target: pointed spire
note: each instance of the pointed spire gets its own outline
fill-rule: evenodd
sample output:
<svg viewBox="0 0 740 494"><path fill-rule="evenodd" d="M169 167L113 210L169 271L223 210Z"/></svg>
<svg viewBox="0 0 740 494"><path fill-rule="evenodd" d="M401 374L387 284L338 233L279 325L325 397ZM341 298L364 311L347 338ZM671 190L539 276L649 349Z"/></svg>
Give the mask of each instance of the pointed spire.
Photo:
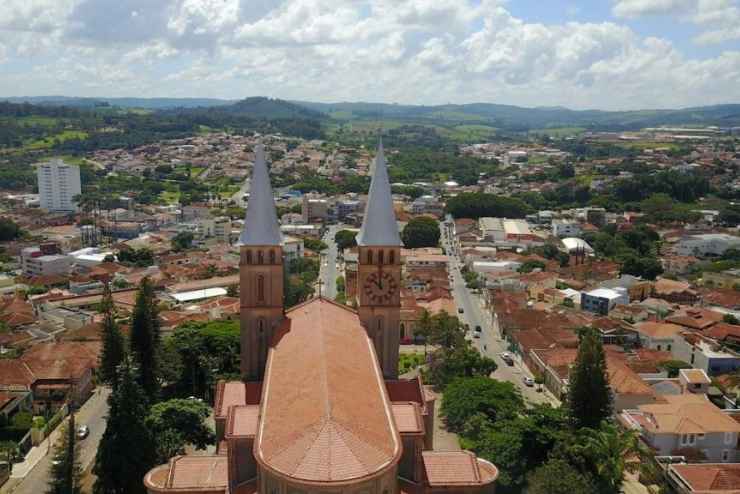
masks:
<svg viewBox="0 0 740 494"><path fill-rule="evenodd" d="M358 245L365 246L400 246L401 242L395 215L385 156L381 137L379 141L378 149L374 164L371 183L362 227L357 239Z"/></svg>
<svg viewBox="0 0 740 494"><path fill-rule="evenodd" d="M247 206L244 227L239 240L242 245L282 245L282 236L278 222L274 200L265 158L264 146L260 144L255 147L255 159L250 184L250 194Z"/></svg>

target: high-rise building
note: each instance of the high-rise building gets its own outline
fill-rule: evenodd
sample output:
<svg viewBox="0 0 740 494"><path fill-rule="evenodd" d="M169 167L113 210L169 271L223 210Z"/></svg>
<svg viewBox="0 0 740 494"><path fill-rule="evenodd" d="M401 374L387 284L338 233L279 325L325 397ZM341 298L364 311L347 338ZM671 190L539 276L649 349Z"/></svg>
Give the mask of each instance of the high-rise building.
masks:
<svg viewBox="0 0 740 494"><path fill-rule="evenodd" d="M78 207L74 198L81 193L80 170L78 166L68 164L58 158L39 165L37 171L40 207L51 212L76 212Z"/></svg>
<svg viewBox="0 0 740 494"><path fill-rule="evenodd" d="M296 493L305 494L435 494L440 493L493 494L498 471L494 465L466 451L435 451L433 447L435 396L427 392L419 379L398 378L401 257L398 229L393 209L382 144L378 149L364 221L359 237L359 311L319 296L289 309L284 307L284 241L279 228L262 146L258 146L244 228L241 237L241 380L217 383L214 411L218 451L212 456L177 456L146 474L144 482L149 493L214 494Z"/></svg>

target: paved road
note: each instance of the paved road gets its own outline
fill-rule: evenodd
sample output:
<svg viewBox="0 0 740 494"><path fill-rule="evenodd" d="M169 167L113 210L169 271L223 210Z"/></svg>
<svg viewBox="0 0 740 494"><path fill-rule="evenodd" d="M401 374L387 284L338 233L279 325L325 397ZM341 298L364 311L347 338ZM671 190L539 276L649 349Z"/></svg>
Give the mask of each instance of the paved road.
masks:
<svg viewBox="0 0 740 494"><path fill-rule="evenodd" d="M484 309L482 300L479 295L472 293L466 286L460 270L462 264L454 254L450 256L449 270L453 277L452 282L453 296L458 308L462 308L463 312L457 314L463 322L469 325L472 337L475 327L480 326L482 330L479 338L472 338L473 344L481 353L494 360L498 367L491 377L499 380L512 382L519 388L524 398L531 403L550 403L554 405L560 404L550 393L545 390L539 392L533 387L526 386L523 382L523 376L532 377L532 375L520 361L515 360L514 366L510 366L501 358L500 354L508 350L507 344L494 329L490 312ZM453 253L453 247L443 230L443 243L448 253Z"/></svg>
<svg viewBox="0 0 740 494"><path fill-rule="evenodd" d="M93 462L106 425L108 409L107 399L110 393L108 388L99 387L93 395L81 408L76 415L76 425L87 425L90 429L90 433L87 438L79 442L80 448L80 462L83 472ZM1 491L4 493L23 494L39 494L44 493L48 485L50 464L53 453L53 445L51 445L51 452L47 453L23 479L11 479L6 490ZM48 442L43 443L42 447L47 446ZM52 434L53 439L59 436Z"/></svg>
<svg viewBox="0 0 740 494"><path fill-rule="evenodd" d="M320 278L323 282L322 291L322 295L326 298L333 300L337 296L336 285L336 278L338 277L337 262L338 251L336 243L334 241L334 237L337 231L341 229L341 225L331 225L328 228L323 240L329 247L322 253L322 264L320 268Z"/></svg>
<svg viewBox="0 0 740 494"><path fill-rule="evenodd" d="M243 184L240 189L240 190L235 193L231 198L232 201L239 206L246 207L246 201L244 201L244 195L249 192L250 188L250 179L247 179Z"/></svg>

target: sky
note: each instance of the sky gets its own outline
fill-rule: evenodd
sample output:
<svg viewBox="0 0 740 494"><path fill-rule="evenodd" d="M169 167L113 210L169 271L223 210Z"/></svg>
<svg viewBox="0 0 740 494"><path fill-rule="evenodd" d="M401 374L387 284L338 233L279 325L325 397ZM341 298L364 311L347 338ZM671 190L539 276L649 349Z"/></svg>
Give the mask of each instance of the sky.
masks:
<svg viewBox="0 0 740 494"><path fill-rule="evenodd" d="M433 104L482 102L528 106L557 106L614 110L687 107L740 102L740 0L0 0L0 97L54 95L101 97L209 97L235 99L254 96L327 102L364 101L411 104Z"/></svg>

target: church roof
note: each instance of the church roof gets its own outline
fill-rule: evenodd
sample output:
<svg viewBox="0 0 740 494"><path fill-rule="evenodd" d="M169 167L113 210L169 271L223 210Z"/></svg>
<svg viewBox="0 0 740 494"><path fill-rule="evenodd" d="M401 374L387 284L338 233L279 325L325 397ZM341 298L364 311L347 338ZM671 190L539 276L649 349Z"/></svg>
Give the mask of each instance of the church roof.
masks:
<svg viewBox="0 0 740 494"><path fill-rule="evenodd" d="M377 475L396 464L401 454L401 444L383 379L372 344L361 324L356 312L322 298L317 298L290 310L276 336L268 357L261 408L261 420L255 444L255 457L264 468L296 480L326 484L342 483Z"/></svg>
<svg viewBox="0 0 740 494"><path fill-rule="evenodd" d="M265 158L264 146L260 144L255 147L255 160L250 185L250 194L247 206L244 227L239 239L240 244L249 245L261 246L282 244L282 236L278 222L274 200Z"/></svg>
<svg viewBox="0 0 740 494"><path fill-rule="evenodd" d="M362 227L357 239L358 246L400 246L401 242L394 210L392 197L382 139L379 144L374 164L374 172L372 178Z"/></svg>

